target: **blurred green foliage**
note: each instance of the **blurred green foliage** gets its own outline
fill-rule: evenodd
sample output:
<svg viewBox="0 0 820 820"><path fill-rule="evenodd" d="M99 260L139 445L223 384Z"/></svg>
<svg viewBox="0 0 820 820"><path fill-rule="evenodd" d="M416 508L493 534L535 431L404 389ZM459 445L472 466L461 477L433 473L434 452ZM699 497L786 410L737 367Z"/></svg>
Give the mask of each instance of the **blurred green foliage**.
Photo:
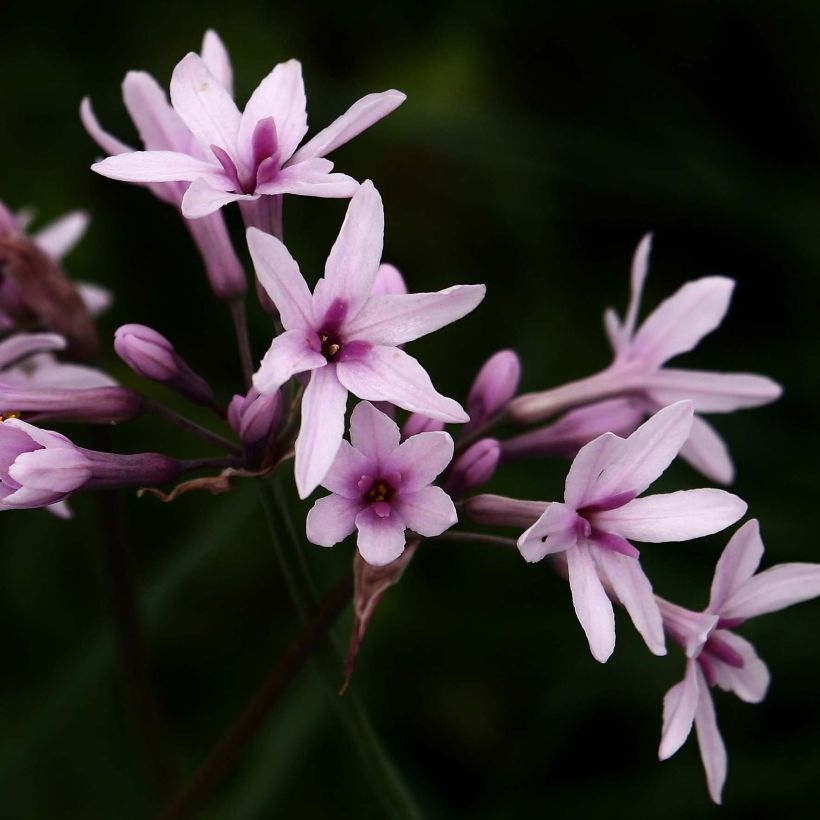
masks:
<svg viewBox="0 0 820 820"><path fill-rule="evenodd" d="M459 282L487 282L488 300L474 315L412 346L445 394L463 397L478 365L498 347L515 347L523 356L527 390L588 374L608 359L599 315L607 304L625 304L630 251L646 229L657 232L647 305L688 279L720 271L739 281L730 318L687 362L694 366L768 373L786 385L786 398L775 406L716 420L737 458L739 492L762 521L770 562L818 559L812 517L820 448L817 424L820 290L820 5L810 0L495 2L292 4L245 0L174 3L145 0L138 4L83 3L2 4L2 198L12 206L35 205L44 221L77 206L94 214L90 234L69 260L71 273L112 287L118 300L103 322L105 337L125 321L146 322L167 334L226 397L239 386L228 313L213 300L176 214L144 192L89 173L97 151L78 123L78 101L89 93L104 126L133 140L118 92L125 71L142 67L166 83L175 62L214 26L228 43L243 100L275 62L297 55L304 63L312 128L326 124L364 93L396 86L410 98L393 116L333 155L340 170L377 182L387 211L386 258L399 266L415 290L432 290ZM488 548L440 544L423 548L400 585L385 599L361 656L353 683L429 818L651 818L812 816L820 804L820 603L761 620L745 629L773 670L772 691L763 706L751 707L718 693L718 711L731 759L723 810L710 806L694 742L663 766L656 761L662 695L683 671L681 656L653 659L620 616L618 650L605 668L591 660L565 588L549 571ZM76 519L67 525L39 511L2 516L0 630L4 649L0 691L0 816L22 820L147 817L157 808L113 650L93 498L76 498ZM250 487L226 497L187 496L167 507L150 498L128 500L129 528L160 695L169 719L180 771L191 771L287 646L297 630ZM306 672L274 712L235 774L213 797L206 818L376 818L380 811L316 682ZM723 537L643 551L659 592L700 607ZM345 203L291 198L285 209L287 242L308 276L317 277L343 214ZM528 497L555 497L566 464L526 464L500 472L492 489ZM198 443L145 419L115 432L122 450L155 448L186 456L203 454ZM342 573L352 554L350 544L308 554L326 588ZM666 481L670 487L698 486L699 477L680 466ZM257 353L267 346L267 322L258 310L252 325ZM136 383L108 350L105 364L127 383Z"/></svg>

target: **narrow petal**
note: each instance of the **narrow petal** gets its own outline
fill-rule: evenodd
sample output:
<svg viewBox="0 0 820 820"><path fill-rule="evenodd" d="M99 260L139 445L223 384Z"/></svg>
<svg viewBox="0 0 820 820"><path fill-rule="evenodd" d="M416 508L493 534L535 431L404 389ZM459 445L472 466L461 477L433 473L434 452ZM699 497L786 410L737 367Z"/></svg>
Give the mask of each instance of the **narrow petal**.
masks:
<svg viewBox="0 0 820 820"><path fill-rule="evenodd" d="M399 512L407 527L425 537L433 537L439 535L454 525L458 519L454 505L450 497L440 487L428 486L409 493L402 491L393 505Z"/></svg>
<svg viewBox="0 0 820 820"><path fill-rule="evenodd" d="M348 537L356 528L355 520L364 505L360 499L353 500L334 494L317 500L307 515L306 522L306 534L309 541L314 544L325 547L331 547Z"/></svg>
<svg viewBox="0 0 820 820"><path fill-rule="evenodd" d="M653 543L684 541L718 532L740 519L745 513L747 506L739 497L719 489L697 489L649 496L635 499L616 509L595 513L589 518L594 527L613 532L631 540Z"/></svg>
<svg viewBox="0 0 820 820"><path fill-rule="evenodd" d="M286 332L274 338L258 369L253 378L254 387L263 395L269 395L273 393L295 374L324 367L327 363L326 358L311 345L311 337L302 331L295 330Z"/></svg>
<svg viewBox="0 0 820 820"><path fill-rule="evenodd" d="M384 213L381 197L371 181L365 181L358 189L350 202L340 233L329 254L325 268L325 286L320 304L314 304L314 313L324 315L336 299L344 299L348 304L348 321L352 321L370 296L382 253L384 230Z"/></svg>
<svg viewBox="0 0 820 820"><path fill-rule="evenodd" d="M168 101L165 92L151 75L144 72L130 71L123 80L123 99L127 110L137 129L145 148L150 151L168 150L189 154L196 149L191 133Z"/></svg>
<svg viewBox="0 0 820 820"><path fill-rule="evenodd" d="M711 799L717 804L721 803L722 788L725 782L727 770L727 756L725 748L718 726L713 701L706 682L698 669L699 685L701 691L695 715L695 723L700 752L706 775L708 788Z"/></svg>
<svg viewBox="0 0 820 820"><path fill-rule="evenodd" d="M357 404L351 415L350 424L350 436L352 446L367 457L371 462L380 466L384 464L391 453L399 447L400 439L400 432L397 424L388 416L376 408L370 402L364 401Z"/></svg>
<svg viewBox="0 0 820 820"><path fill-rule="evenodd" d="M358 532L357 546L362 557L366 562L374 566L383 566L397 559L405 549L405 523L398 511L392 510L388 517L379 517L368 507L356 516L356 525Z"/></svg>
<svg viewBox="0 0 820 820"><path fill-rule="evenodd" d="M656 595L656 599L661 615L666 633L678 643L689 658L696 658L718 622L718 616L708 612L695 612L671 603Z"/></svg>
<svg viewBox="0 0 820 820"><path fill-rule="evenodd" d="M229 54L222 40L214 30L209 30L204 34L201 52L201 56L209 71L228 92L233 97L233 74Z"/></svg>
<svg viewBox="0 0 820 820"><path fill-rule="evenodd" d="M613 608L595 569L595 565L587 545L580 543L566 552L569 581L575 612L587 637L593 657L601 663L605 662L613 652L615 644L615 625Z"/></svg>
<svg viewBox="0 0 820 820"><path fill-rule="evenodd" d="M683 399L692 400L696 412L713 413L727 413L740 409L760 406L773 402L782 395L782 387L768 377L742 373L720 373L667 368L661 368L647 378L647 390L653 402L661 407Z"/></svg>
<svg viewBox="0 0 820 820"><path fill-rule="evenodd" d="M469 418L457 402L438 393L434 388L429 377L417 360L397 348L376 346L371 349L364 358L340 362L337 366L339 379L346 388L360 398L372 401L387 401L401 408L447 422L465 422Z"/></svg>
<svg viewBox="0 0 820 820"><path fill-rule="evenodd" d="M21 359L35 353L64 350L66 346L66 340L62 336L52 333L19 333L0 341L0 369L5 369L17 362Z"/></svg>
<svg viewBox="0 0 820 820"><path fill-rule="evenodd" d="M517 544L518 548L525 560L532 563L542 560L546 555L568 550L575 546L577 539L575 525L577 520L577 516L573 509L564 504L557 502L550 504L534 524L527 529L519 538Z"/></svg>
<svg viewBox="0 0 820 820"><path fill-rule="evenodd" d="M590 503L599 496L596 487L606 467L616 460L622 450L625 440L609 432L603 434L581 448L570 467L565 483L565 500L568 505L576 510Z"/></svg>
<svg viewBox="0 0 820 820"><path fill-rule="evenodd" d="M687 283L655 309L636 333L629 354L630 358L639 359L650 367L658 366L675 356L693 349L703 337L715 329L721 322L727 310L735 282L725 277L713 276Z"/></svg>
<svg viewBox="0 0 820 820"><path fill-rule="evenodd" d="M348 198L353 196L359 187L359 183L349 175L305 167L311 161L307 161L280 171L272 181L257 185L256 192L261 194L270 195L288 194L324 198Z"/></svg>
<svg viewBox="0 0 820 820"><path fill-rule="evenodd" d="M231 95L211 72L202 58L194 53L189 53L175 66L170 85L170 92L172 105L199 143L202 150L209 156L211 146L215 145L225 150L235 162L239 163L237 140L241 116Z"/></svg>
<svg viewBox="0 0 820 820"><path fill-rule="evenodd" d="M247 241L257 277L279 312L284 327L289 330L306 329L312 326L311 294L297 264L283 243L278 239L255 228L249 228L247 234Z"/></svg>
<svg viewBox="0 0 820 820"><path fill-rule="evenodd" d="M440 430L419 433L407 439L391 453L385 462L386 469L401 474L401 487L403 492L414 492L431 483L442 472L452 459L454 450L453 438L447 433Z"/></svg>
<svg viewBox="0 0 820 820"><path fill-rule="evenodd" d="M708 610L714 613L721 613L730 597L741 589L755 573L763 557L764 547L760 534L759 522L753 518L736 531L724 549L716 565L711 588Z"/></svg>
<svg viewBox="0 0 820 820"><path fill-rule="evenodd" d="M245 107L239 127L238 141L246 163L250 164L252 160L252 136L258 122L269 117L274 119L280 155L283 161L290 158L307 132L306 99L301 64L296 60L292 59L275 66L254 91Z"/></svg>
<svg viewBox="0 0 820 820"><path fill-rule="evenodd" d="M649 259L651 251L653 236L650 232L643 236L636 249L632 260L630 281L631 289L630 301L626 313L622 330L624 342L628 342L632 339L637 322L643 290L648 271Z"/></svg>
<svg viewBox="0 0 820 820"><path fill-rule="evenodd" d="M752 644L740 636L726 630L718 630L714 636L726 644L743 659L743 667L739 668L717 661L713 665L715 684L725 691L732 692L742 700L749 703L759 703L764 699L770 682L770 674L766 665L758 656Z"/></svg>
<svg viewBox="0 0 820 820"><path fill-rule="evenodd" d="M69 213L45 226L32 237L34 241L46 254L59 261L78 243L85 233L88 227L90 218L87 212L77 210Z"/></svg>
<svg viewBox="0 0 820 820"><path fill-rule="evenodd" d="M667 651L664 638L662 618L652 590L651 584L637 560L607 549L597 549L595 553L595 560L604 571L615 593L624 607L652 653L659 656L665 655Z"/></svg>
<svg viewBox="0 0 820 820"><path fill-rule="evenodd" d="M96 283L92 282L75 280L74 283L79 294L82 300L92 317L96 317L105 312L111 305L113 301L113 294L109 289Z"/></svg>
<svg viewBox="0 0 820 820"><path fill-rule="evenodd" d="M592 490L592 500L616 495L624 492L641 493L664 472L680 450L690 433L693 415L692 402L679 402L657 412L624 441L616 458L605 467L598 477Z"/></svg>
<svg viewBox="0 0 820 820"><path fill-rule="evenodd" d="M102 150L110 155L114 155L134 152L133 148L110 134L102 128L95 114L89 97L85 97L81 102L80 109L80 119L87 132Z"/></svg>
<svg viewBox="0 0 820 820"><path fill-rule="evenodd" d="M373 462L348 442L343 439L331 466L321 483L325 488L336 494L349 499L362 499L362 492L359 486L359 482L365 474L373 477Z"/></svg>
<svg viewBox="0 0 820 820"><path fill-rule="evenodd" d="M618 314L613 308L608 308L604 311L603 318L603 323L606 336L612 350L617 356L626 346L624 338L623 331Z"/></svg>
<svg viewBox="0 0 820 820"><path fill-rule="evenodd" d="M711 424L707 422L701 417L696 415L693 420L692 428L689 437L679 452L679 456L708 478L723 484L732 484L735 472L733 463L727 447L724 441Z"/></svg>
<svg viewBox="0 0 820 820"><path fill-rule="evenodd" d="M225 190L231 185L222 171L213 163L183 153L172 151L137 151L132 153L112 156L92 165L92 170L104 176L118 180L141 183L148 182L192 181L201 177L214 187Z"/></svg>
<svg viewBox="0 0 820 820"><path fill-rule="evenodd" d="M820 564L804 563L788 563L774 566L754 576L733 593L721 609L721 616L728 619L739 618L745 619L777 611L807 600L820 596Z"/></svg>
<svg viewBox="0 0 820 820"><path fill-rule="evenodd" d="M689 659L687 663L684 679L669 690L664 697L662 735L659 750L659 759L663 761L675 754L685 742L691 731L701 693L701 688L696 661ZM708 698L708 691L704 693Z"/></svg>
<svg viewBox="0 0 820 820"><path fill-rule="evenodd" d="M343 114L327 127L319 132L297 151L293 158L294 162L313 157L323 157L355 137L397 108L406 98L406 94L392 89L384 92L369 94L356 102Z"/></svg>
<svg viewBox="0 0 820 820"><path fill-rule="evenodd" d="M253 200L256 196L239 194L224 190L220 187L213 187L208 180L199 177L187 189L182 199L181 206L182 213L187 219L194 220L209 216L225 205L233 202Z"/></svg>
<svg viewBox="0 0 820 820"><path fill-rule="evenodd" d="M300 497L305 498L321 483L333 462L343 436L347 391L340 383L332 366L325 366L313 371L302 400L302 415L300 432L295 444L295 478Z"/></svg>
<svg viewBox="0 0 820 820"><path fill-rule="evenodd" d="M399 345L412 341L435 331L463 317L475 309L485 296L486 288L482 285L458 285L436 293L425 293L381 296L370 298L355 319L346 325L346 332L353 338L365 340L373 344L386 345Z"/></svg>
<svg viewBox="0 0 820 820"><path fill-rule="evenodd" d="M60 493L73 491L86 482L91 476L91 464L78 450L71 447L43 448L19 455L9 469L9 475L23 487L34 490L43 490ZM8 503L15 503L12 496L4 500Z"/></svg>

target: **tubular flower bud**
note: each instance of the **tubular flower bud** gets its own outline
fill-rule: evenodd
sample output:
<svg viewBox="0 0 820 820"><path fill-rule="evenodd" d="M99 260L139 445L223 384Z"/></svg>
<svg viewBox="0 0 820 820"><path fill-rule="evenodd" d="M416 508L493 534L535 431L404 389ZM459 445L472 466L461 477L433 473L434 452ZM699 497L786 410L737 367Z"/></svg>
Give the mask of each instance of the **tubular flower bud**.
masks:
<svg viewBox="0 0 820 820"><path fill-rule="evenodd" d="M53 421L107 424L121 423L137 416L142 411L142 397L135 392L118 386L109 386L85 389L55 388L23 386L0 381L0 416L23 415L34 421Z"/></svg>
<svg viewBox="0 0 820 820"><path fill-rule="evenodd" d="M114 348L122 360L141 377L163 383L180 393L194 403L210 406L214 400L213 392L205 380L197 374L192 369L176 352L170 341L156 331L146 326L137 324L128 324L120 327L116 332L114 338Z"/></svg>
<svg viewBox="0 0 820 820"><path fill-rule="evenodd" d="M521 374L521 363L516 353L511 350L502 350L490 357L480 370L470 390L466 404L467 411L470 416L469 428L482 424L504 410L517 391Z"/></svg>
<svg viewBox="0 0 820 820"><path fill-rule="evenodd" d="M490 526L530 527L540 518L549 506L549 502L530 500L520 500L492 494L480 494L471 497L464 502L463 509L465 516L475 523Z"/></svg>
<svg viewBox="0 0 820 820"><path fill-rule="evenodd" d="M444 485L445 490L452 496L460 496L470 489L485 483L493 476L498 465L502 447L497 439L486 438L478 441L471 446L456 460L450 473Z"/></svg>
<svg viewBox="0 0 820 820"><path fill-rule="evenodd" d="M418 413L410 413L402 428L402 438L405 439L422 432L439 432L444 430L445 424L442 420L437 419L433 419Z"/></svg>
<svg viewBox="0 0 820 820"><path fill-rule="evenodd" d="M228 406L228 421L231 427L244 443L253 444L267 437L276 426L281 418L282 406L281 391L268 395L263 396L254 387L245 395L235 395Z"/></svg>

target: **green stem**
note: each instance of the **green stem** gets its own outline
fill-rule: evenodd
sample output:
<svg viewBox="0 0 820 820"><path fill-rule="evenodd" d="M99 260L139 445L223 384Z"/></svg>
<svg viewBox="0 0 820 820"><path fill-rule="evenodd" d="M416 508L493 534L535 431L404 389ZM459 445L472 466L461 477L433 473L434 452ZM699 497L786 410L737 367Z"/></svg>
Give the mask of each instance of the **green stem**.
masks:
<svg viewBox="0 0 820 820"><path fill-rule="evenodd" d="M330 636L326 635L314 654L314 661L321 674L323 685L342 723L361 759L373 789L388 817L404 820L419 820L422 816L413 798L377 736L361 703L352 693L340 698L339 691L342 675L342 660ZM296 535L281 489L260 478L258 482L260 496L269 525L272 542L293 604L301 622L305 623L317 602L315 588L306 563L300 540Z"/></svg>

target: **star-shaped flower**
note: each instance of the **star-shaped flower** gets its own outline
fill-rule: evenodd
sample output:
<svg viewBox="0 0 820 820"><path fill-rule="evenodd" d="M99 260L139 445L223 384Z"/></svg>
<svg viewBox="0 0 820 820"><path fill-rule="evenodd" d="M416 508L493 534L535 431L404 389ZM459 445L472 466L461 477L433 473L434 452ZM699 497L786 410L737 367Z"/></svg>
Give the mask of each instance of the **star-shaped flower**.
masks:
<svg viewBox="0 0 820 820"><path fill-rule="evenodd" d="M522 534L517 544L526 561L537 562L549 554L564 552L575 611L588 639L593 656L603 663L611 655L615 644L614 612L607 588L620 600L653 654L666 654L661 617L650 583L638 563L639 552L629 540L657 543L684 541L717 532L738 520L745 513L746 505L739 497L717 489L700 489L638 497L666 470L688 437L694 412L691 402L679 402L656 413L625 440L608 432L580 449L567 475L564 502L551 503L536 523Z"/></svg>
<svg viewBox="0 0 820 820"><path fill-rule="evenodd" d="M446 432L426 432L417 434L402 442L399 429L395 422L368 402L360 402L352 411L350 423L351 444L343 440L331 468L321 483L333 493L318 500L308 514L306 525L308 539L317 545L331 547L358 529L358 549L365 561L376 566L386 565L399 557L404 550L406 528L426 537L437 536L456 523L457 517L452 500L442 489L430 484L453 458L453 440Z"/></svg>
<svg viewBox="0 0 820 820"><path fill-rule="evenodd" d="M372 295L383 246L384 216L381 198L371 182L366 181L352 198L342 228L326 262L325 274L311 294L296 262L281 241L252 227L248 232L248 242L258 278L278 310L285 332L274 339L254 378L254 385L261 394L272 394L293 375L310 370L310 380L304 392L300 433L296 442L296 482L301 497L307 497L324 478L341 443L348 390L360 399L389 402L408 410L447 422L465 422L469 418L457 402L438 393L420 363L398 347L455 321L473 310L485 296L484 285L454 286L436 293Z"/></svg>

